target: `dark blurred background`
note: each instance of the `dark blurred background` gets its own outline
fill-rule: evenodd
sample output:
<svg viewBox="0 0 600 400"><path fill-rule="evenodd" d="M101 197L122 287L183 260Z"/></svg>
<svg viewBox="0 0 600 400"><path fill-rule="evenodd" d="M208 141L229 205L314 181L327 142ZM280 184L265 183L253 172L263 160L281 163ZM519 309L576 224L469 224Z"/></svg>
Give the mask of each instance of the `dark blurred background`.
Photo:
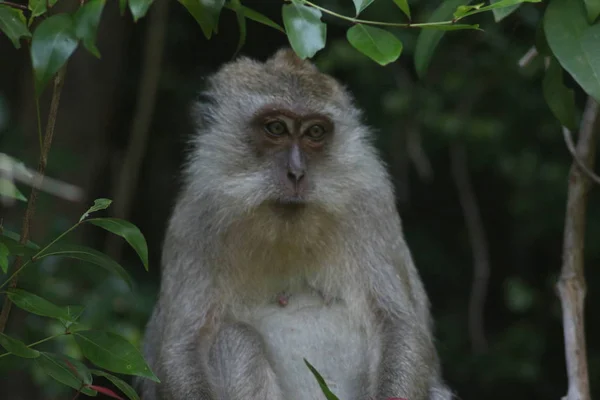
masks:
<svg viewBox="0 0 600 400"><path fill-rule="evenodd" d="M560 268L568 170L572 163L558 126L542 96L543 60L537 58L521 69L517 62L534 43L536 28L545 4L528 4L497 25L488 12L471 18L485 30L448 32L439 45L426 77L419 81L412 62L418 30L394 30L405 46L399 61L382 68L357 52L344 41L347 24L328 18L328 46L314 58L323 71L333 74L352 90L359 105L366 110L366 121L376 128L378 146L392 173L405 232L432 302L437 341L447 381L462 399L558 399L567 392L560 305L554 287ZM188 108L202 87L204 76L232 58L239 38L235 15L227 9L222 11L218 34L208 42L195 21L178 2L161 0L164 6L153 5L148 16L134 24L130 15L120 17L116 0L107 2L98 35L99 61L80 47L70 60L47 175L83 187L86 200L75 204L44 194L39 197L32 238L38 243L46 242L71 226L98 196L115 200L109 212L135 222L146 236L150 252L150 272L146 274L135 254L97 229L82 228L68 238L114 255L134 276L138 284L133 292L106 271L76 262L50 259L26 271L19 284L56 303L86 305L82 321L88 326L111 329L139 345L159 284L159 260L165 225L178 190L178 176L188 136L194 131ZM27 50L15 50L7 37L0 37L0 150L35 168L39 151L31 69ZM590 196L586 237L587 294L586 327L592 394L600 392L600 320L596 317L600 282L600 199L597 187ZM0 399L68 399L74 394L21 359L7 357L0 359ZM13 308L7 331L29 343L60 331L60 324ZM248 20L248 40L241 53L263 60L288 42L284 34ZM367 19L404 20L392 1L379 0L361 16ZM6 228L19 232L26 204L0 208L0 215ZM425 21L441 0L411 0L413 21ZM281 24L281 1L244 1ZM475 271L485 271L489 267L486 297L471 299ZM77 356L77 350L70 337L43 344L40 348ZM348 15L354 14L351 0L319 2ZM42 120L47 112L51 89L42 97ZM575 93L580 110L585 97L580 90ZM475 233L470 236L467 221L474 221ZM469 303L484 306L481 313Z"/></svg>

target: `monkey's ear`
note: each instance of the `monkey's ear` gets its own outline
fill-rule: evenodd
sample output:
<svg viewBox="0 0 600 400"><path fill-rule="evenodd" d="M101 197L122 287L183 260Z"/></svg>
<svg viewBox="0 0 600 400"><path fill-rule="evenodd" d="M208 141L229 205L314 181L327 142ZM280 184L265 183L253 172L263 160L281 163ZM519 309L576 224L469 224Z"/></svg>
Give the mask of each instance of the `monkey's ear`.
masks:
<svg viewBox="0 0 600 400"><path fill-rule="evenodd" d="M313 72L318 72L316 66L312 63L310 61L301 59L292 49L287 47L279 50L270 58L266 62L266 63L275 67L282 68L289 68L308 71Z"/></svg>

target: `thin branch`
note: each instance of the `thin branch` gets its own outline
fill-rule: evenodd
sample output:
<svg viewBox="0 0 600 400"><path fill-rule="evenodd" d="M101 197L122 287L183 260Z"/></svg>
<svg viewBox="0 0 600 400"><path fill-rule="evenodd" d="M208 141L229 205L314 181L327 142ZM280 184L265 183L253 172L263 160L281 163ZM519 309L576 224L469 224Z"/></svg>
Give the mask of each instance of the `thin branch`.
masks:
<svg viewBox="0 0 600 400"><path fill-rule="evenodd" d="M24 5L19 4L7 1L0 1L0 5L4 5L9 6L9 7L23 10L28 11L28 7Z"/></svg>
<svg viewBox="0 0 600 400"><path fill-rule="evenodd" d="M562 399L571 400L590 400L590 396L584 321L584 300L586 293L586 284L584 274L584 254L586 209L589 192L592 182L588 174L584 173L577 160L590 167L594 164L597 138L599 105L589 96L585 109L573 163L570 170L568 182L568 197L566 211L563 250L563 258L560 278L556 285L560 299L562 308L566 363L568 379L568 394Z"/></svg>
<svg viewBox="0 0 600 400"><path fill-rule="evenodd" d="M40 155L37 175L29 196L28 203L23 220L20 243L25 245L29 238L31 225L35 211L35 207L39 189L42 185L47 164L48 156L52 143L62 89L66 72L66 63L58 72L54 79L54 85L52 97L42 149ZM12 304L8 296L5 296L4 301L0 315L0 332L4 332ZM20 269L23 263L22 257L17 256L12 269L16 271ZM19 275L15 275L11 280L9 287L12 288L16 287Z"/></svg>
<svg viewBox="0 0 600 400"><path fill-rule="evenodd" d="M589 179L598 184L600 184L600 177L588 168L579 157L576 152L571 133L569 129L563 126L563 135L566 145L574 160L577 164L581 171L586 174Z"/></svg>
<svg viewBox="0 0 600 400"><path fill-rule="evenodd" d="M127 218L130 212L133 196L137 187L141 165L146 151L149 132L153 114L160 75L167 25L169 0L158 0L151 11L146 28L146 32L143 67L135 112L133 118L130 139L123 161L114 197L114 217ZM122 242L112 235L107 238L107 251L113 258L120 259L122 248Z"/></svg>
<svg viewBox="0 0 600 400"><path fill-rule="evenodd" d="M416 129L409 129L407 132L406 142L408 156L413 163L418 174L421 180L425 182L430 182L433 178L434 172L430 161L422 145L420 132Z"/></svg>
<svg viewBox="0 0 600 400"><path fill-rule="evenodd" d="M484 317L484 310L490 271L490 265L488 245L479 207L469 176L467 154L464 145L453 144L450 148L451 169L458 192L460 202L464 216L472 251L474 274L469 301L469 333L473 351L482 352L487 349L487 341L485 336Z"/></svg>
<svg viewBox="0 0 600 400"><path fill-rule="evenodd" d="M539 54L535 46L533 46L519 59L518 64L520 68L524 68L525 67L532 62L535 57Z"/></svg>

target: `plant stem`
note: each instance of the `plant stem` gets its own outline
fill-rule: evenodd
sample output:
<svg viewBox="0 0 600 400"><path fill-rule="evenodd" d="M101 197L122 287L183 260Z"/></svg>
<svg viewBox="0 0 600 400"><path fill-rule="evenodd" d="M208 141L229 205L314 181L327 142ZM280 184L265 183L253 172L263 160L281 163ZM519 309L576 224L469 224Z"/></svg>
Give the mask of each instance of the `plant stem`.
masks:
<svg viewBox="0 0 600 400"><path fill-rule="evenodd" d="M36 97L35 101L37 118L38 138L39 139L40 151L43 149L42 127L41 119L39 102L39 98Z"/></svg>
<svg viewBox="0 0 600 400"><path fill-rule="evenodd" d="M27 11L28 10L27 6L11 2L7 1L0 1L0 5L5 5L11 7L11 8L15 8Z"/></svg>
<svg viewBox="0 0 600 400"><path fill-rule="evenodd" d="M38 169L39 174L34 183L30 193L27 206L23 220L20 243L25 245L29 238L31 225L35 211L35 206L39 189L42 183L47 164L48 156L52 143L62 89L66 72L66 63L58 72L54 79L54 88L42 147L39 160ZM0 332L4 332L12 304L8 296L5 296L4 301L0 315ZM22 269L23 263L23 257L17 256L13 266L13 270L18 271ZM18 275L14 274L10 281L9 287L13 288L17 286Z"/></svg>
<svg viewBox="0 0 600 400"><path fill-rule="evenodd" d="M68 335L70 333L65 332L63 333L62 333L47 337L31 344L27 345L28 348L31 348L48 341L62 336ZM2 358L11 354L13 354L9 352L1 354L0 353L0 358Z"/></svg>

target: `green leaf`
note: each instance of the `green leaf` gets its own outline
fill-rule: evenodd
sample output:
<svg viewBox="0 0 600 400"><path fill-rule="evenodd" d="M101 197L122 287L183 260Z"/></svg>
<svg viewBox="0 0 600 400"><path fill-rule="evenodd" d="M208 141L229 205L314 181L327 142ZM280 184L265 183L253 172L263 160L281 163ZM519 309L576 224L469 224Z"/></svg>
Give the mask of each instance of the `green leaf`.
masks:
<svg viewBox="0 0 600 400"><path fill-rule="evenodd" d="M285 29L292 48L299 57L303 59L312 57L325 46L326 36L326 25L321 20L321 11L314 8L308 7L294 0L291 4L287 4L282 7L282 13Z"/></svg>
<svg viewBox="0 0 600 400"><path fill-rule="evenodd" d="M443 30L431 30L422 30L419 34L416 45L414 58L416 71L419 77L423 78L428 68L436 48L445 33ZM451 17L453 12L458 6L468 4L472 0L446 0L434 11L428 21L429 22L438 22L446 20Z"/></svg>
<svg viewBox="0 0 600 400"><path fill-rule="evenodd" d="M40 354L37 350L31 349L22 342L18 340L4 334L0 332L0 345L8 352L16 356L24 358L36 358L40 356Z"/></svg>
<svg viewBox="0 0 600 400"><path fill-rule="evenodd" d="M12 181L8 179L0 177L0 197L7 197L19 200L27 203L27 198L23 195Z"/></svg>
<svg viewBox="0 0 600 400"><path fill-rule="evenodd" d="M125 12L127 8L128 2L127 0L119 0L119 11L121 16L124 16Z"/></svg>
<svg viewBox="0 0 600 400"><path fill-rule="evenodd" d="M53 246L39 255L38 258L44 258L50 256L58 256L76 259L91 263L101 267L121 277L131 289L133 286L133 281L129 275L121 265L106 255L92 248L84 246L65 244L61 244L59 245Z"/></svg>
<svg viewBox="0 0 600 400"><path fill-rule="evenodd" d="M83 386L91 384L92 380L91 374L88 368L84 364L79 361L64 355L56 354L41 351L41 355L35 361L40 368L55 380L77 390L81 390L81 392L87 395L95 396L97 392Z"/></svg>
<svg viewBox="0 0 600 400"><path fill-rule="evenodd" d="M394 2L403 12L409 19L410 20L411 19L410 8L407 0L393 0Z"/></svg>
<svg viewBox="0 0 600 400"><path fill-rule="evenodd" d="M568 0L551 0L546 10L544 18L544 28L547 41L551 49L563 68L572 75L585 92L600 102L600 53L598 45L600 41L600 24L589 26L584 6L581 2Z"/></svg>
<svg viewBox="0 0 600 400"><path fill-rule="evenodd" d="M4 243L0 242L0 271L1 269L4 274L6 274L8 270L8 257L10 253L9 249Z"/></svg>
<svg viewBox="0 0 600 400"><path fill-rule="evenodd" d="M563 82L562 69L556 59L552 56L550 64L546 72L543 82L543 89L544 97L547 103L554 115L560 122L564 126L571 130L576 130L575 101L574 92L566 87Z"/></svg>
<svg viewBox="0 0 600 400"><path fill-rule="evenodd" d="M584 0L584 3L586 7L588 19L589 24L593 24L600 14L600 0Z"/></svg>
<svg viewBox="0 0 600 400"><path fill-rule="evenodd" d="M334 394L331 391L328 387L324 379L318 371L305 359L304 360L304 361L307 366L310 370L316 379L321 389L327 400L339 400L339 398Z"/></svg>
<svg viewBox="0 0 600 400"><path fill-rule="evenodd" d="M75 32L75 28L72 17L67 14L56 14L42 21L33 33L31 48L31 56L35 79L35 86L36 96L39 98L44 88L58 70L62 67L77 48L78 42Z"/></svg>
<svg viewBox="0 0 600 400"><path fill-rule="evenodd" d="M75 31L77 38L81 39L85 48L91 53L98 58L100 58L100 53L95 44L97 31L100 20L105 3L105 0L90 0L79 8L75 14Z"/></svg>
<svg viewBox="0 0 600 400"><path fill-rule="evenodd" d="M54 304L34 294L18 288L9 288L7 294L9 298L15 305L24 310L37 315L70 321L74 322L73 318L65 309Z"/></svg>
<svg viewBox="0 0 600 400"><path fill-rule="evenodd" d="M156 382L161 383L147 365L138 349L122 337L114 333L94 330L80 331L73 334L81 350L85 357L98 366L113 372L139 376L148 378Z"/></svg>
<svg viewBox="0 0 600 400"><path fill-rule="evenodd" d="M522 3L521 3L519 4L518 4L502 8L497 8L492 10L494 16L495 22L499 22L514 12L519 8ZM501 0L490 0L491 4L493 4L498 2Z"/></svg>
<svg viewBox="0 0 600 400"><path fill-rule="evenodd" d="M47 4L51 7L58 1L56 0L29 0L28 5L28 9L31 10L30 23L36 17L44 14L47 10Z"/></svg>
<svg viewBox="0 0 600 400"><path fill-rule="evenodd" d="M20 37L31 37L31 33L29 31L25 22L25 18L22 11L0 4L0 29L12 42L17 49L20 48Z"/></svg>
<svg viewBox="0 0 600 400"><path fill-rule="evenodd" d="M372 4L374 0L353 0L354 5L356 10L356 16L357 16L365 9L370 5Z"/></svg>
<svg viewBox="0 0 600 400"><path fill-rule="evenodd" d="M23 254L15 253L11 248L14 244L20 247L23 246L32 251L37 252L40 248L38 245L28 240L25 245L20 245L20 234L8 230L0 227L0 241L4 243L8 246L11 251L11 254L18 255L27 255Z"/></svg>
<svg viewBox="0 0 600 400"><path fill-rule="evenodd" d="M114 218L97 218L86 220L89 222L123 238L127 241L136 252L140 258L146 270L148 270L148 250L146 241L143 235L137 226L125 220Z"/></svg>
<svg viewBox="0 0 600 400"><path fill-rule="evenodd" d="M244 45L246 41L247 30L246 29L246 20L244 15L241 9L241 4L240 0L231 0L228 5L231 9L235 11L238 24L239 32L239 38L238 45L234 54L234 56L239 52Z"/></svg>
<svg viewBox="0 0 600 400"><path fill-rule="evenodd" d="M131 400L140 400L135 390L128 384L124 381L117 377L106 372L99 370L94 370L94 369L90 371L95 375L104 377L114 384L118 389L122 392Z"/></svg>
<svg viewBox="0 0 600 400"><path fill-rule="evenodd" d="M94 205L87 210L80 218L79 222L83 221L84 219L88 217L90 213L94 212L108 208L111 204L113 200L103 198L99 198L99 199L94 200Z"/></svg>
<svg viewBox="0 0 600 400"><path fill-rule="evenodd" d="M464 18L479 13L497 9L501 9L514 6L526 2L537 3L543 0L501 0L489 5L484 7L482 3L475 5L471 6L467 6L463 5L459 6L454 14L453 14L456 20Z"/></svg>
<svg viewBox="0 0 600 400"><path fill-rule="evenodd" d="M279 30L280 32L285 33L285 30L281 26L262 14L254 10L244 6L240 4L239 12L242 12L245 17L254 21L273 28Z"/></svg>
<svg viewBox="0 0 600 400"><path fill-rule="evenodd" d="M71 306L65 306L64 309L68 316L69 316L69 320L67 320L61 319L61 321L66 328L68 328L72 325L78 320L85 309L85 307L83 306L77 305L73 305Z"/></svg>
<svg viewBox="0 0 600 400"><path fill-rule="evenodd" d="M216 34L220 13L226 0L178 0L190 13L199 24L206 38L210 39L214 31Z"/></svg>
<svg viewBox="0 0 600 400"><path fill-rule="evenodd" d="M356 24L347 31L347 39L352 46L381 65L385 65L398 59L402 51L402 43L391 33L382 29L360 24Z"/></svg>
<svg viewBox="0 0 600 400"><path fill-rule="evenodd" d="M129 8L133 16L134 21L137 22L141 18L145 16L149 8L155 0L129 0Z"/></svg>
<svg viewBox="0 0 600 400"><path fill-rule="evenodd" d="M480 30L479 28L479 24L449 24L445 25L436 25L422 26L421 29L438 30L444 31L465 30Z"/></svg>

